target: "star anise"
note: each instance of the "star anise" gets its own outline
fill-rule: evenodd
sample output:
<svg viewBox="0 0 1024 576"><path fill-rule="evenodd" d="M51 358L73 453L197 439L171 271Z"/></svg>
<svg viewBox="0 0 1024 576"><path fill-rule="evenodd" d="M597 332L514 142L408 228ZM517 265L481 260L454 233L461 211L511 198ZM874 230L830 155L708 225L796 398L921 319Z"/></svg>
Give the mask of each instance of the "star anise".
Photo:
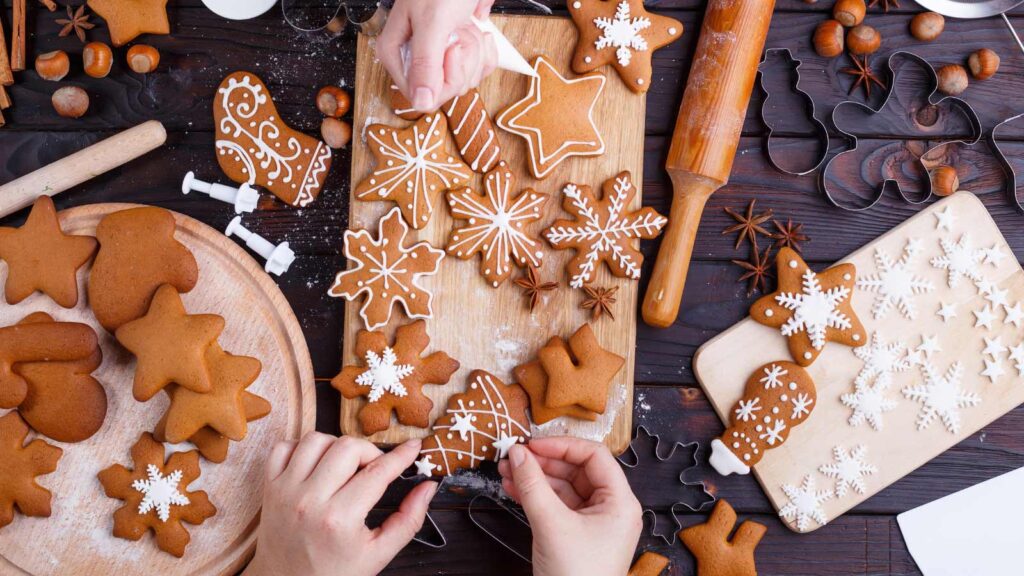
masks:
<svg viewBox="0 0 1024 576"><path fill-rule="evenodd" d="M524 289L525 295L529 300L530 311L532 312L538 303L543 292L554 290L558 287L557 282L542 282L536 267L530 266L527 270L525 276L513 280L516 285Z"/></svg>
<svg viewBox="0 0 1024 576"><path fill-rule="evenodd" d="M842 73L848 74L856 78L848 93L855 91L858 87L863 85L867 98L871 97L871 86L873 82L883 89L887 87L873 71L868 61L868 57L866 54L861 61L854 55L849 55L855 67L849 67L841 69Z"/></svg>
<svg viewBox="0 0 1024 576"><path fill-rule="evenodd" d="M89 22L90 15L85 13L86 5L82 4L75 12L70 5L67 8L68 18L57 19L56 23L64 26L59 33L59 37L65 37L74 32L83 44L87 41L85 32L94 28L95 24Z"/></svg>
<svg viewBox="0 0 1024 576"><path fill-rule="evenodd" d="M803 224L794 224L790 218L785 225L776 219L772 221L778 232L770 236L775 240L775 248L788 247L796 251L797 253L802 254L800 243L809 241L809 237L802 233Z"/></svg>
<svg viewBox="0 0 1024 576"><path fill-rule="evenodd" d="M888 12L891 7L900 8L899 0L881 0L883 6L884 12ZM869 7L874 7L879 4L879 0L872 0L869 5Z"/></svg>
<svg viewBox="0 0 1024 576"><path fill-rule="evenodd" d="M758 233L768 236L772 234L760 225L771 219L773 214L771 208L762 214L754 215L755 200L751 200L744 215L739 214L729 207L724 207L724 211L739 223L728 227L722 231L722 235L726 235L735 232L739 232L735 246L735 250L739 248L744 239L748 239L754 249L757 250L757 242L756 238Z"/></svg>
<svg viewBox="0 0 1024 576"><path fill-rule="evenodd" d="M618 290L618 285L611 288L594 288L587 286L583 288L588 297L582 302L581 307L592 312L592 318L595 320L599 319L603 314L607 314L613 321L615 318L612 310L612 306L616 301L615 295Z"/></svg>
<svg viewBox="0 0 1024 576"><path fill-rule="evenodd" d="M752 248L750 261L738 260L732 260L732 263L742 268L746 271L737 281L742 282L749 279L747 294L748 298L758 289L764 294L768 294L767 285L767 280L772 274L772 261L770 257L772 246L768 245L762 256L756 248Z"/></svg>

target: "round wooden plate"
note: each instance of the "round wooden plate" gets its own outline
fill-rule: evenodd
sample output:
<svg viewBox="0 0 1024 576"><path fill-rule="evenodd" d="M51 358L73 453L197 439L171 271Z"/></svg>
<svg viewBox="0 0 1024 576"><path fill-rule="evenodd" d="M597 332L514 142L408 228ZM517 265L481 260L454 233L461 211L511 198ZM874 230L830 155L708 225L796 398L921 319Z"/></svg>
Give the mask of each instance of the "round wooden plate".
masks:
<svg viewBox="0 0 1024 576"><path fill-rule="evenodd" d="M143 431L151 431L167 406L163 393L146 403L136 402L131 393L135 361L96 321L87 305L85 287L89 266L79 271L80 304L68 311L39 293L12 307L0 301L0 327L14 324L33 311L45 311L58 320L91 324L100 336L104 362L93 375L106 387L109 409L102 429L90 439L74 445L45 440L65 450L55 473L37 478L38 482L53 493L51 518L31 518L16 514L13 523L0 530L0 573L30 574L127 575L179 574L218 575L235 573L253 553L262 497L263 464L273 444L282 439L296 439L315 426L315 392L312 364L300 326L283 294L255 260L225 235L191 218L174 213L177 223L176 238L193 252L200 268L199 283L183 300L189 313L216 313L226 318L226 328L218 341L227 352L259 358L263 364L262 374L248 390L266 398L274 405L270 415L250 424L246 440L231 444L228 459L220 465L201 460L202 476L188 488L207 492L218 513L200 526L185 525L192 539L182 560L158 550L151 531L137 543L112 536L113 514L124 502L106 497L96 473L117 462L131 467L129 449ZM66 233L93 235L101 217L134 206L129 204L98 204L67 209L59 214ZM0 286L7 280L6 264L0 262ZM167 447L168 452L193 449L190 444Z"/></svg>

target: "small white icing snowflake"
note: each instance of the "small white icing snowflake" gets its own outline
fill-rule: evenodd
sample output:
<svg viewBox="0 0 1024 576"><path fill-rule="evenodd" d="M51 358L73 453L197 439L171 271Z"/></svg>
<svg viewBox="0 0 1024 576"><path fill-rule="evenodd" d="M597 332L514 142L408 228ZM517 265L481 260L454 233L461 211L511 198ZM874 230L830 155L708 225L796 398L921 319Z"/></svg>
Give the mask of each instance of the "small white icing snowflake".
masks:
<svg viewBox="0 0 1024 576"><path fill-rule="evenodd" d="M889 310L896 306L907 319L914 319L916 315L914 296L933 291L935 287L931 282L912 273L910 269L913 261L921 252L921 240L914 238L907 241L903 254L899 260L895 260L884 250L878 247L875 251L875 261L879 271L875 274L858 278L856 287L877 293L872 310L874 318L879 319L885 317Z"/></svg>
<svg viewBox="0 0 1024 576"><path fill-rule="evenodd" d="M785 422L780 419L775 419L771 425L765 427L763 433L759 434L759 438L764 441L770 446L774 446L777 441L780 445L783 441L782 434L787 428Z"/></svg>
<svg viewBox="0 0 1024 576"><path fill-rule="evenodd" d="M883 428L883 414L893 410L897 406L897 402L887 397L886 393L890 385L890 381L878 379L873 384L869 384L867 380L855 382L855 392L841 395L841 403L854 410L848 421L850 425L856 427L867 421L873 429L880 432Z"/></svg>
<svg viewBox="0 0 1024 576"><path fill-rule="evenodd" d="M143 500L139 503L138 514L143 515L156 508L158 518L163 522L168 522L171 505L184 506L191 504L189 499L179 491L178 487L183 475L182 471L176 470L164 477L157 466L150 464L147 468L148 480L135 480L132 484L133 488L144 495Z"/></svg>
<svg viewBox="0 0 1024 576"><path fill-rule="evenodd" d="M852 349L854 354L865 363L854 382L866 382L872 379L878 379L888 382L894 373L907 371L912 364L907 360L905 346L899 342L886 343L880 333L874 332L871 337L869 345Z"/></svg>
<svg viewBox="0 0 1024 576"><path fill-rule="evenodd" d="M937 315L941 317L944 323L948 323L950 319L957 317L956 307L955 303L948 304L946 303L940 303L940 307L938 311L937 310Z"/></svg>
<svg viewBox="0 0 1024 576"><path fill-rule="evenodd" d="M811 406L814 402L807 393L801 393L790 400L793 405L792 412L790 419L793 420L797 420L805 416L809 415Z"/></svg>
<svg viewBox="0 0 1024 576"><path fill-rule="evenodd" d="M1004 325L1007 324L1013 324L1015 328L1019 328L1024 320L1024 308L1022 308L1020 302L1016 302L1013 306L1004 305L1005 316L1003 320Z"/></svg>
<svg viewBox="0 0 1024 576"><path fill-rule="evenodd" d="M976 393L963 391L960 383L963 373L963 365L958 360L950 366L945 375L940 375L931 363L925 362L920 366L925 380L923 384L905 387L902 391L907 398L921 403L922 407L917 420L917 429L922 430L928 427L936 418L940 419L951 433L958 434L960 427L960 418L959 409L975 406L981 402L981 398Z"/></svg>
<svg viewBox="0 0 1024 576"><path fill-rule="evenodd" d="M987 305L982 309L973 312L976 318L975 324L975 328L983 327L990 331L993 327L992 324L995 318L995 315L991 305Z"/></svg>
<svg viewBox="0 0 1024 576"><path fill-rule="evenodd" d="M776 364L772 364L771 366L763 369L764 376L759 381L764 385L765 389L771 389L784 385L780 377L787 375L788 371Z"/></svg>
<svg viewBox="0 0 1024 576"><path fill-rule="evenodd" d="M952 206L948 206L941 212L936 211L934 214L937 219L936 226L936 230L944 230L951 231L956 219L955 215L952 211Z"/></svg>
<svg viewBox="0 0 1024 576"><path fill-rule="evenodd" d="M940 239L940 243L944 252L944 256L937 256L931 259L932 266L936 268L946 270L948 274L948 286L955 289L964 276L978 283L982 278L979 266L983 257L983 252L972 247L970 243L970 236L965 232L960 238L958 242L954 243L945 238Z"/></svg>
<svg viewBox="0 0 1024 576"><path fill-rule="evenodd" d="M739 400L739 406L735 411L736 419L745 422L755 419L757 417L755 413L761 410L760 401L760 397L755 397L749 400Z"/></svg>
<svg viewBox="0 0 1024 576"><path fill-rule="evenodd" d="M640 31L651 27L651 21L645 17L632 18L628 0L622 0L617 6L614 18L600 17L595 19L594 24L603 34L594 42L597 49L615 48L616 58L619 64L624 67L630 64L633 51L648 51L648 45Z"/></svg>
<svg viewBox="0 0 1024 576"><path fill-rule="evenodd" d="M858 445L850 451L838 446L833 448L834 462L820 466L819 471L826 476L836 480L835 494L840 497L845 495L850 488L863 495L866 491L864 476L877 473L877 468L864 460L867 450L863 445Z"/></svg>
<svg viewBox="0 0 1024 576"><path fill-rule="evenodd" d="M983 359L985 368L981 371L980 375L988 378L993 385L999 377L1005 374L1005 371L1001 363L998 359L995 360Z"/></svg>
<svg viewBox="0 0 1024 576"><path fill-rule="evenodd" d="M356 378L356 384L365 387L369 387L370 391L367 397L369 402L377 402L386 392L399 397L407 396L407 391L401 380L412 374L414 366L407 364L397 364L397 357L391 347L385 347L381 356L371 350L367 350L366 357L367 370Z"/></svg>
<svg viewBox="0 0 1024 576"><path fill-rule="evenodd" d="M801 293L780 293L775 298L779 305L795 313L781 326L781 334L787 337L805 330L813 347L820 351L824 346L827 327L845 331L852 327L852 322L845 314L838 310L839 305L851 295L851 289L845 286L836 286L826 291L822 291L817 276L811 269L804 271Z"/></svg>
<svg viewBox="0 0 1024 576"><path fill-rule="evenodd" d="M802 532L807 530L812 519L819 525L827 524L827 518L821 507L822 503L833 498L835 494L830 490L817 491L814 479L811 475L806 475L800 488L787 483L782 486L783 491L789 499L788 503L779 510L779 514L782 518L795 523L796 529Z"/></svg>

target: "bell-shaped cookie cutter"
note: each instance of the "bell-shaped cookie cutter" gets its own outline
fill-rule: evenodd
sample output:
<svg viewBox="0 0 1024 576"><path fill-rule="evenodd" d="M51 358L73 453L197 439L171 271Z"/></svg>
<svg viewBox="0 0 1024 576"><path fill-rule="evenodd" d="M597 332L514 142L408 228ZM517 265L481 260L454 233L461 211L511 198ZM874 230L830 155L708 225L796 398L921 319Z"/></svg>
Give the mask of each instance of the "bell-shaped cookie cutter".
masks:
<svg viewBox="0 0 1024 576"><path fill-rule="evenodd" d="M826 125L817 118L814 99L799 87L801 75L799 68L803 62L795 58L792 51L788 48L767 48L759 65L757 77L760 86L765 95L760 111L760 117L767 131L765 138L765 148L770 165L777 170L785 174L795 176L805 176L820 168L825 162L828 156L829 146L829 135ZM791 79L793 91L801 96L805 102L805 111L809 112L809 121L814 124L815 134L820 146L820 154L816 156L815 163L805 170L791 170L784 167L775 159L773 140L773 127L767 122L766 114L771 94L764 81L765 73L761 67L768 62L770 55L778 54L787 59L791 64Z"/></svg>

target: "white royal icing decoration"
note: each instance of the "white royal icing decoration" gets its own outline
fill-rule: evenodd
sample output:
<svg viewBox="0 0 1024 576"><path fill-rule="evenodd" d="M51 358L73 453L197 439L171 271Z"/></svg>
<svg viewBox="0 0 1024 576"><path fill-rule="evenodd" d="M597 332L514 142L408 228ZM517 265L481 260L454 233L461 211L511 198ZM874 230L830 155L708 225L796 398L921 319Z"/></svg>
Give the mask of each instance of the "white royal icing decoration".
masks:
<svg viewBox="0 0 1024 576"><path fill-rule="evenodd" d="M786 337L805 330L812 345L819 352L824 346L826 329L830 327L835 329L846 330L852 328L852 323L848 317L837 309L840 303L850 296L851 290L845 286L836 286L826 291L822 291L816 274L808 268L803 274L802 293L780 293L775 298L778 304L794 313L781 327L781 334Z"/></svg>
<svg viewBox="0 0 1024 576"><path fill-rule="evenodd" d="M976 318L975 323L975 328L983 327L990 331L993 328L992 323L995 318L994 312L991 305L987 305L980 310L977 310L973 312Z"/></svg>
<svg viewBox="0 0 1024 576"><path fill-rule="evenodd" d="M191 504L189 499L179 491L178 487L183 475L181 470L175 470L171 474L164 476L156 465L150 464L147 468L148 480L135 480L132 484L133 488L144 495L143 500L139 503L138 514L143 515L155 509L158 517L163 522L168 522L171 505L184 506Z"/></svg>
<svg viewBox="0 0 1024 576"><path fill-rule="evenodd" d="M983 337L985 345L983 352L983 354L991 356L994 359L998 359L999 355L1007 351L1007 347L1002 344L1000 337L993 338Z"/></svg>
<svg viewBox="0 0 1024 576"><path fill-rule="evenodd" d="M417 475L431 476L434 470L440 468L440 466L436 465L431 462L431 455L425 455L414 463L417 471Z"/></svg>
<svg viewBox="0 0 1024 576"><path fill-rule="evenodd" d="M959 409L975 406L981 402L981 398L976 393L963 391L960 383L963 373L963 366L958 360L950 366L945 375L940 375L930 362L925 362L920 366L925 382L921 384L905 387L902 391L907 398L921 403L922 407L917 420L917 429L922 430L928 427L936 418L940 419L951 433L958 434L960 427L960 418Z"/></svg>
<svg viewBox="0 0 1024 576"><path fill-rule="evenodd" d="M867 450L862 444L849 451L841 447L837 446L833 448L834 459L833 463L823 465L818 469L823 475L836 480L835 494L840 497L845 496L850 487L861 495L867 492L863 477L876 473L878 468L864 461Z"/></svg>
<svg viewBox="0 0 1024 576"><path fill-rule="evenodd" d="M797 420L810 414L810 407L814 402L807 393L800 393L795 397L791 398L792 407L791 420Z"/></svg>
<svg viewBox="0 0 1024 576"><path fill-rule="evenodd" d="M617 62L624 67L630 64L633 51L648 51L648 44L640 32L650 27L651 23L647 17L631 17L631 12L628 0L621 0L616 9L614 18L600 17L595 19L594 24L603 34L594 42L597 49L615 48Z"/></svg>
<svg viewBox="0 0 1024 576"><path fill-rule="evenodd" d="M764 376L758 381L763 384L766 390L775 388L784 385L780 377L787 375L788 371L776 364L771 364L770 366L763 369Z"/></svg>
<svg viewBox="0 0 1024 576"><path fill-rule="evenodd" d="M987 264L991 264L996 267L998 267L1006 256L1001 246L997 243L988 248L981 249L984 256L983 259L983 263Z"/></svg>
<svg viewBox="0 0 1024 576"><path fill-rule="evenodd" d="M759 396L748 400L739 399L739 406L735 411L736 419L746 422L755 419L759 416L755 413L762 409Z"/></svg>
<svg viewBox="0 0 1024 576"><path fill-rule="evenodd" d="M935 217L937 218L936 227L937 230L943 230L951 231L956 219L955 215L952 211L952 206L948 206L941 212L934 212Z"/></svg>
<svg viewBox="0 0 1024 576"><path fill-rule="evenodd" d="M931 264L936 268L948 271L948 286L955 289L963 276L977 282L981 281L982 277L979 269L979 265L983 256L983 252L972 247L970 243L970 237L965 232L955 244L947 238L940 239L940 243L944 252L944 256L937 256L931 259Z"/></svg>
<svg viewBox="0 0 1024 576"><path fill-rule="evenodd" d="M852 349L854 354L865 363L855 379L855 384L859 382L866 382L875 379L888 383L895 372L903 372L909 369L911 365L906 356L906 346L899 342L887 343L881 334L876 332L871 335L869 345Z"/></svg>
<svg viewBox="0 0 1024 576"><path fill-rule="evenodd" d="M1018 372L1019 377L1024 378L1024 340L1022 342L1009 348L1009 360L1016 363L1014 366Z"/></svg>
<svg viewBox="0 0 1024 576"><path fill-rule="evenodd" d="M995 360L983 359L985 368L981 371L980 375L988 378L990 382L994 384L999 377L1005 374L1005 371L1002 366L1001 362L997 359Z"/></svg>
<svg viewBox="0 0 1024 576"><path fill-rule="evenodd" d="M800 488L787 483L782 486L783 491L789 499L788 503L779 510L779 516L795 524L797 530L802 532L807 530L810 525L810 521L814 520L819 526L827 524L827 518L820 504L834 497L833 491L829 490L817 491L814 479L811 475L806 475Z"/></svg>
<svg viewBox="0 0 1024 576"><path fill-rule="evenodd" d="M1013 324L1015 328L1019 328L1024 317L1024 309L1022 307L1020 302L1016 302L1014 306L1004 305L1005 316L1003 320L1004 325L1007 324Z"/></svg>
<svg viewBox="0 0 1024 576"><path fill-rule="evenodd" d="M781 443L783 442L782 433L787 427L785 423L782 419L777 419L765 427L763 433L759 434L759 439L763 440L770 446L774 446L776 442Z"/></svg>
<svg viewBox="0 0 1024 576"><path fill-rule="evenodd" d="M382 356L371 350L366 351L366 358L367 370L355 378L357 385L371 388L367 398L369 402L373 403L380 399L386 392L402 398L407 395L407 391L401 380L413 373L413 366L408 364L397 364L397 357L391 347L385 347Z"/></svg>
<svg viewBox="0 0 1024 576"><path fill-rule="evenodd" d="M957 316L955 303L940 303L940 307L938 311L937 310L937 315L941 317L944 323L948 323L950 319L954 318Z"/></svg>
<svg viewBox="0 0 1024 576"><path fill-rule="evenodd" d="M884 318L890 309L895 306L907 319L915 319L914 296L935 290L934 285L929 281L913 274L910 269L913 261L921 252L921 242L917 238L908 240L900 260L894 260L883 248L875 248L875 261L879 271L869 276L858 277L856 287L878 293L872 309L874 318L879 319Z"/></svg>
<svg viewBox="0 0 1024 576"><path fill-rule="evenodd" d="M853 413L848 420L849 425L856 427L867 421L874 430L881 431L884 425L883 414L893 410L897 406L897 402L887 397L886 393L891 383L890 380L877 378L872 385L867 379L855 383L855 392L841 395L841 402L848 407L853 409Z"/></svg>

